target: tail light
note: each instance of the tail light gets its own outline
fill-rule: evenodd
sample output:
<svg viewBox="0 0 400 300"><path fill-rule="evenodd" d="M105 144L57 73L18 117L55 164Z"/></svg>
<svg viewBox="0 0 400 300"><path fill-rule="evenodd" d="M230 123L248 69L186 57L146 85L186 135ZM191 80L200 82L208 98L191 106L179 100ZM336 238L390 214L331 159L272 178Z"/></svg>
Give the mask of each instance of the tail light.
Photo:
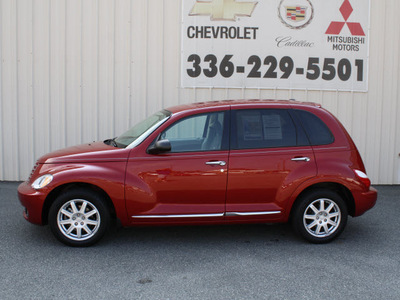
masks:
<svg viewBox="0 0 400 300"><path fill-rule="evenodd" d="M368 190L371 184L371 182L367 175L363 172L359 170L354 170L355 176L356 174L357 179L365 185Z"/></svg>

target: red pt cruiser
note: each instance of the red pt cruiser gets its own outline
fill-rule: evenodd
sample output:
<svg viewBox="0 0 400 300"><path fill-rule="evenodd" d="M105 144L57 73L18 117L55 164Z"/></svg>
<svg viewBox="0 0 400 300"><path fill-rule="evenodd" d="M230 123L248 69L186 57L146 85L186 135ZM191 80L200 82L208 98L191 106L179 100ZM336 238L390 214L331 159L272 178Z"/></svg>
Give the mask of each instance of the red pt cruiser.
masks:
<svg viewBox="0 0 400 300"><path fill-rule="evenodd" d="M106 231L111 218L118 218L123 226L255 223L291 222L295 230L306 239L315 243L329 242L338 236L345 227L348 215L359 216L374 206L378 193L371 187L362 160L356 147L346 130L334 116L316 104L286 101L250 100L246 101L220 101L177 106L158 112L139 123L117 138L68 148L56 151L41 157L36 164L29 179L18 187L19 198L24 208L24 217L34 224L49 224L53 233L61 242L73 246L88 246L98 241Z"/></svg>

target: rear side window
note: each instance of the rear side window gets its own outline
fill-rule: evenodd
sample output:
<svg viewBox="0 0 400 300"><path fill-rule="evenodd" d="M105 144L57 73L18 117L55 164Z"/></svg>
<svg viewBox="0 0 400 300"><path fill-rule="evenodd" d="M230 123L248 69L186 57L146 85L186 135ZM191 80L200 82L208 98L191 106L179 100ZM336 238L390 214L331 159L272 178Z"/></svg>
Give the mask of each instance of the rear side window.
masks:
<svg viewBox="0 0 400 300"><path fill-rule="evenodd" d="M299 133L290 115L287 110L275 109L259 109L255 110L241 110L233 111L234 118L232 124L232 149L253 149L262 148L285 147L292 147L306 144L304 134Z"/></svg>
<svg viewBox="0 0 400 300"><path fill-rule="evenodd" d="M334 142L334 137L333 135L327 126L320 118L313 114L307 111L299 110L294 110L299 118L310 141L311 145L325 145L330 144Z"/></svg>

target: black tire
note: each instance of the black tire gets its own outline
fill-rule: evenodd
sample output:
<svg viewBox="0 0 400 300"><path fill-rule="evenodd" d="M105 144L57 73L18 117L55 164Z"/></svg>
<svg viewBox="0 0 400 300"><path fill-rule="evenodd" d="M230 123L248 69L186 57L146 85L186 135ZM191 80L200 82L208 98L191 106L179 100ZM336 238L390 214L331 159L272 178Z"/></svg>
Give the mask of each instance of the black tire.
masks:
<svg viewBox="0 0 400 300"><path fill-rule="evenodd" d="M74 189L61 194L56 198L49 211L48 218L48 222L52 232L57 239L68 246L76 246L84 247L92 245L97 242L103 237L109 226L110 220L110 214L108 209L101 196L92 191L83 189Z"/></svg>
<svg viewBox="0 0 400 300"><path fill-rule="evenodd" d="M345 228L347 222L348 212L347 206L343 199L336 193L330 190L318 189L309 192L301 196L296 203L292 213L292 224L295 231L308 241L314 243L326 243L330 242L339 236Z"/></svg>

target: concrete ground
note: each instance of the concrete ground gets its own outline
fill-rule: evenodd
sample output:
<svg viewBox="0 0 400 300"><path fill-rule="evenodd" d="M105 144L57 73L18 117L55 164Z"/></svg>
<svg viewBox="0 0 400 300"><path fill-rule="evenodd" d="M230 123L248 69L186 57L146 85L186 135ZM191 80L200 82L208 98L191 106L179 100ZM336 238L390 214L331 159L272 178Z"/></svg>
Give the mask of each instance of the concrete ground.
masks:
<svg viewBox="0 0 400 300"><path fill-rule="evenodd" d="M48 227L35 226L25 221L22 216L22 207L18 201L16 191L18 182L0 182L0 299L194 299L400 299L400 236L397 230L400 226L400 186L378 186L379 195L376 207L359 218L350 218L344 233L332 243L323 245L310 244L297 237L288 224L272 225L250 225L187 227L137 228L112 228L109 233L101 242L90 248L70 248L58 242L52 235Z"/></svg>

